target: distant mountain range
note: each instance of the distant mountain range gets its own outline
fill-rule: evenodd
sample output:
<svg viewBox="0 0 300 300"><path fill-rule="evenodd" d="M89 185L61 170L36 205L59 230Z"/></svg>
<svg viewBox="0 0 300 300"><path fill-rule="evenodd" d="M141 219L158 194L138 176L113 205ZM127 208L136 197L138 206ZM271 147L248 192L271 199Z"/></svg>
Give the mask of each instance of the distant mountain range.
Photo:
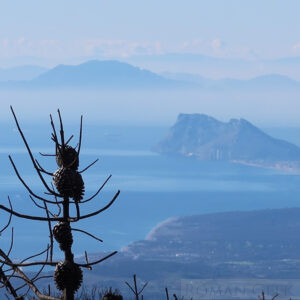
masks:
<svg viewBox="0 0 300 300"><path fill-rule="evenodd" d="M165 53L167 54L151 55L142 55L126 58L126 61L135 65L150 69L160 73L166 71L174 73L182 72L187 73L194 73L209 78L254 78L266 74L280 74L288 76L300 81L300 74L299 70L300 64L300 57L289 57L277 59L262 59L255 57L252 59L215 57L201 54L187 53Z"/></svg>
<svg viewBox="0 0 300 300"><path fill-rule="evenodd" d="M290 170L300 169L300 148L288 142L271 137L244 119L232 119L227 123L218 121L212 117L202 114L180 114L174 126L168 132L166 138L154 147L154 151L164 154L173 155L181 155L196 158L202 160L218 160L235 162L258 166L267 167Z"/></svg>
<svg viewBox="0 0 300 300"><path fill-rule="evenodd" d="M0 88L83 88L105 88L109 89L120 88L124 89L157 88L167 88L186 87L191 85L190 83L180 82L176 80L167 79L157 74L133 66L129 64L116 61L90 61L76 66L64 65L60 65L43 73L31 80L25 81L12 81L0 83Z"/></svg>
<svg viewBox="0 0 300 300"><path fill-rule="evenodd" d="M300 82L292 79L286 76L275 74L264 75L247 80L229 79L221 79L215 80L203 77L197 74L179 73L170 73L166 72L158 74L134 66L127 63L112 60L102 61L93 60L79 65L60 65L50 70L42 67L34 66L30 66L18 67L10 69L0 69L0 89L48 89L63 88L114 89L118 88L123 89L164 88L171 89L182 88L212 91L244 91L248 92L267 91L300 91Z"/></svg>

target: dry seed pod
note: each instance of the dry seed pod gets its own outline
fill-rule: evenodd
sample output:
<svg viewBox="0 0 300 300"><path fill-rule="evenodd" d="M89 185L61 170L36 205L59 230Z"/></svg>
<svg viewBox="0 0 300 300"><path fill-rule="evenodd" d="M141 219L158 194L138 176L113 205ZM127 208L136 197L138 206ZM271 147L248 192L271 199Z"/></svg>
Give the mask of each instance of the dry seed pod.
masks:
<svg viewBox="0 0 300 300"><path fill-rule="evenodd" d="M53 235L57 242L58 242L59 246L62 251L66 251L66 250L70 249L73 243L73 239L71 231L71 227L70 227L69 223L65 222L58 222L53 228Z"/></svg>
<svg viewBox="0 0 300 300"><path fill-rule="evenodd" d="M82 177L80 173L72 169L68 168L61 168L55 172L53 178L54 183L58 191L63 197L67 197L72 198L77 202L81 200L83 198L84 190L84 183Z"/></svg>
<svg viewBox="0 0 300 300"><path fill-rule="evenodd" d="M67 261L60 261L56 266L56 268L54 274L54 278L56 286L58 290L62 291L67 288L68 289L70 289L75 292L76 291L80 288L82 281L83 278L82 271L78 265L73 262Z"/></svg>
<svg viewBox="0 0 300 300"><path fill-rule="evenodd" d="M70 168L74 170L77 170L79 165L79 159L77 151L72 147L68 145L65 145L64 148L61 148L60 151L57 151L56 158L57 165L61 168Z"/></svg>

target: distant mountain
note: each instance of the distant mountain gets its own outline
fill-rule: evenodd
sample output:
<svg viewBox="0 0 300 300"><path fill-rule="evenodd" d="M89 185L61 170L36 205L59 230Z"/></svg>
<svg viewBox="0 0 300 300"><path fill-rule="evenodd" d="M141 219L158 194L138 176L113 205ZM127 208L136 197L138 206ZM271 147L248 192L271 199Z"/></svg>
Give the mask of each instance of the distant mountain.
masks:
<svg viewBox="0 0 300 300"><path fill-rule="evenodd" d="M284 169L296 169L300 168L300 148L288 142L271 137L244 119L232 119L227 123L219 121L209 116L202 114L180 114L175 124L169 131L165 139L154 147L154 151L164 154L180 155L192 157L202 160L219 160L236 162L266 167Z"/></svg>
<svg viewBox="0 0 300 300"><path fill-rule="evenodd" d="M10 68L4 69L0 69L0 81L16 81L27 80L31 80L45 72L49 70L48 69L44 67L27 65L28 66L21 66Z"/></svg>
<svg viewBox="0 0 300 300"><path fill-rule="evenodd" d="M182 85L180 82L167 79L152 72L135 67L129 64L116 61L98 61L90 61L76 66L64 65L60 65L39 76L30 82L32 85L42 87L80 87L109 88L113 87L130 88L159 87L174 87Z"/></svg>

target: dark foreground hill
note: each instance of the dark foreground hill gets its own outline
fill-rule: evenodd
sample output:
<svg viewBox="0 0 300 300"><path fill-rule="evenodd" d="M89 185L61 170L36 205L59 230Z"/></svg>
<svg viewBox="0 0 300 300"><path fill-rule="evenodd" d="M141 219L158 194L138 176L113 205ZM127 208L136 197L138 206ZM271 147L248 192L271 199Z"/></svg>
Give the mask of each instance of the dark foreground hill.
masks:
<svg viewBox="0 0 300 300"><path fill-rule="evenodd" d="M298 279L300 285L300 208L287 208L241 212L230 212L172 218L160 224L150 232L145 240L132 243L123 249L120 253L106 261L94 267L92 271L84 271L84 282L91 287L95 285L102 287L119 287L126 299L132 297L124 282L130 281L133 274L137 274L138 278L144 282L148 280L149 284L144 293L144 300L165 299L164 289L167 285L171 293L175 292L180 296L182 280L225 279L261 280L266 279L270 280L277 279ZM105 256L99 253L90 256L92 260ZM251 299L256 299L261 290L259 290ZM85 258L75 258L79 262ZM47 286L48 281L42 283Z"/></svg>
<svg viewBox="0 0 300 300"><path fill-rule="evenodd" d="M117 286L126 292L126 286L122 283L128 280L134 272L143 280L151 282L145 294L148 299L165 299L163 295L164 287L169 286L170 290L180 293L180 284L182 279L208 279L215 278L220 279L241 278L272 279L276 278L283 279L293 279L300 278L300 208L263 210L246 212L230 212L172 218L162 223L152 230L145 240L133 243L122 250L119 254L108 261L98 266L91 272L86 275L91 283Z"/></svg>
<svg viewBox="0 0 300 300"><path fill-rule="evenodd" d="M288 142L271 137L245 119L232 119L227 123L219 121L209 116L202 114L180 114L175 124L168 132L166 138L153 148L155 151L164 154L190 156L202 160L219 160L243 163L252 165L282 169L299 169L300 165L300 148Z"/></svg>

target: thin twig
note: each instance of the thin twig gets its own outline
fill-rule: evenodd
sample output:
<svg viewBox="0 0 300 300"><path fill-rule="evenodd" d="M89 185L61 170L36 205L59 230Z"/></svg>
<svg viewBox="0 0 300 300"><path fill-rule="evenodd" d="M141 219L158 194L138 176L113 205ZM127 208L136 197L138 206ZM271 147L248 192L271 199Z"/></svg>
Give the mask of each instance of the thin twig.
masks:
<svg viewBox="0 0 300 300"><path fill-rule="evenodd" d="M89 168L99 161L98 157L97 159L87 166L87 167L77 173L82 173L89 169Z"/></svg>
<svg viewBox="0 0 300 300"><path fill-rule="evenodd" d="M106 260L114 255L118 253L118 251L115 251L110 254L101 259L98 260L87 264L76 264L81 267L90 268L90 266L98 264Z"/></svg>
<svg viewBox="0 0 300 300"><path fill-rule="evenodd" d="M72 222L76 222L76 221L91 217L97 215L102 212L108 209L115 201L119 195L120 193L120 191L118 191L114 196L110 202L104 207L92 213L86 215L80 216L80 218L79 219L75 218L70 218L69 221ZM1 210L1 206L0 204L0 208Z"/></svg>
<svg viewBox="0 0 300 300"><path fill-rule="evenodd" d="M7 223L0 231L0 237L1 235L9 226L11 222L12 218L12 214L10 213L9 219ZM12 210L11 202L8 203L10 203L10 207Z"/></svg>
<svg viewBox="0 0 300 300"><path fill-rule="evenodd" d="M79 136L78 149L78 156L79 156L81 148L82 140L82 129L83 117L81 114L80 125L80 132Z"/></svg>
<svg viewBox="0 0 300 300"><path fill-rule="evenodd" d="M46 201L48 203L55 204L57 203L43 198L34 193L30 188L25 182L22 177L21 177L11 156L9 154L9 159L18 178L30 194L36 198L43 201ZM57 196L56 192L55 195L51 193L49 194L56 196ZM59 197L61 197L60 194ZM62 203L62 202L63 201L59 202Z"/></svg>
<svg viewBox="0 0 300 300"><path fill-rule="evenodd" d="M113 175L109 175L108 177L100 187L94 195L89 198L85 200L80 201L81 203L85 203L91 201L93 199L99 194L106 184L110 179L112 176Z"/></svg>
<svg viewBox="0 0 300 300"><path fill-rule="evenodd" d="M30 157L34 167L35 168L40 179L46 189L51 193L56 194L55 192L51 190L43 177L40 171L39 170L38 166L37 166L33 155L25 137L21 129L16 116L12 107L11 105L10 107L16 124L19 132L22 138L26 148L27 148L28 153ZM58 193L57 196L59 196Z"/></svg>
<svg viewBox="0 0 300 300"><path fill-rule="evenodd" d="M90 233L80 229L75 228L71 228L72 231L77 231L85 234L95 239L100 242L103 242L103 240L99 238L98 238L95 236L91 234Z"/></svg>

